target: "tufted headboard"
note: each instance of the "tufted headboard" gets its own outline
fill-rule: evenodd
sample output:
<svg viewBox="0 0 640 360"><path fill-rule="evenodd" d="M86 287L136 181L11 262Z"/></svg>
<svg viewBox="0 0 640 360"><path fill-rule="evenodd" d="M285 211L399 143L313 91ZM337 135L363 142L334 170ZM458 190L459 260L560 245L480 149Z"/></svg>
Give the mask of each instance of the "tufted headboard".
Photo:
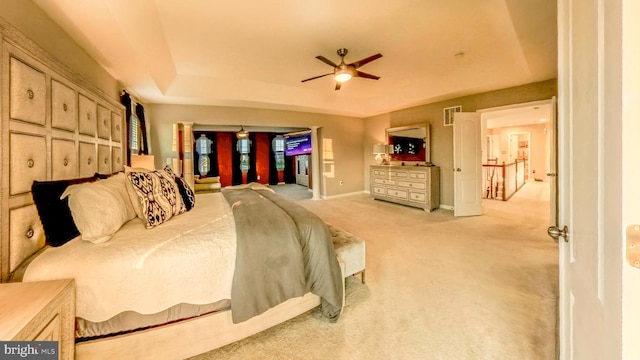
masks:
<svg viewBox="0 0 640 360"><path fill-rule="evenodd" d="M0 161L1 167L0 190L0 265L2 283L26 259L45 245L45 237L31 193L31 186L34 180L43 181L67 179L92 176L97 172L110 173L123 170L125 156L124 107L114 99L107 96L60 63L6 22L0 18L0 100Z"/></svg>

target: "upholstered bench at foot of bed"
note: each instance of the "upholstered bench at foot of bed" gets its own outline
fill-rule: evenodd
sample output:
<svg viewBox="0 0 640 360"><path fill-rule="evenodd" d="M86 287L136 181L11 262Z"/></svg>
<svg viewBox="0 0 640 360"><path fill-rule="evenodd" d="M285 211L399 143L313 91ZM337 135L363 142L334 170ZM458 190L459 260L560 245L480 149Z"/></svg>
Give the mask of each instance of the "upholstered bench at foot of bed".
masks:
<svg viewBox="0 0 640 360"><path fill-rule="evenodd" d="M332 237L334 248L338 257L344 264L344 271L343 276L346 277L360 273L362 283L365 283L365 267L366 249L364 240L360 239L353 235L337 227L327 224L329 230Z"/></svg>

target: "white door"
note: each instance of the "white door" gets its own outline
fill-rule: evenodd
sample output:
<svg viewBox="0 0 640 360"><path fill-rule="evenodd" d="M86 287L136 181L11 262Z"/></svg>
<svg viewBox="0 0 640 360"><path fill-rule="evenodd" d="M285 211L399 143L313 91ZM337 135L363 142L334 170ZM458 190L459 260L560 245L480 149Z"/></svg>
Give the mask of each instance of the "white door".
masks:
<svg viewBox="0 0 640 360"><path fill-rule="evenodd" d="M633 144L638 144L638 125L637 117L632 120L626 116L627 109L637 109L639 85L636 81L628 100L624 102L626 81L624 65L637 70L637 64L623 62L622 38L628 38L630 43L637 43L638 33L622 37L622 18L626 17L631 7L621 11L621 2L634 6L638 11L637 1L615 0L559 0L558 5L558 195L559 225L568 227L568 236L559 242L559 271L560 290L559 313L560 359L639 359L637 350L639 339L638 329L640 324L636 303L625 312L624 305L639 288L627 286L625 272L634 270L624 262L624 233L626 204L632 204L630 210L638 210L637 191L625 191L630 179L628 167L637 168L637 154L627 152L627 138ZM637 23L639 11L627 19L627 24Z"/></svg>
<svg viewBox="0 0 640 360"><path fill-rule="evenodd" d="M466 216L481 215L482 195L482 174L481 151L481 117L479 113L456 112L454 115L454 142L454 216Z"/></svg>
<svg viewBox="0 0 640 360"><path fill-rule="evenodd" d="M560 56L558 138L558 156L559 226L568 228L567 243L562 236L559 240L560 284L560 325L561 359L605 359L605 330L603 294L601 280L604 275L602 264L604 259L601 226L598 215L603 211L601 199L602 193L599 185L603 175L599 162L602 145L598 129L601 118L597 50L598 46L597 25L597 6L572 13L581 18L579 22L589 22L590 26L581 26L579 36L575 36L576 29L566 29L569 33L558 33L560 37L567 36L575 53L568 53L564 59ZM575 54L584 54L579 58L571 58ZM596 0L586 0L595 5Z"/></svg>
<svg viewBox="0 0 640 360"><path fill-rule="evenodd" d="M518 139L519 135L517 134L510 134L509 137L509 158L508 163L514 163L518 156Z"/></svg>
<svg viewBox="0 0 640 360"><path fill-rule="evenodd" d="M555 226L559 225L558 222L557 195L557 148L558 141L557 134L557 101L556 97L553 97L551 103L550 117L551 121L548 132L548 155L547 159L548 165L546 176L547 174L550 190L550 225Z"/></svg>

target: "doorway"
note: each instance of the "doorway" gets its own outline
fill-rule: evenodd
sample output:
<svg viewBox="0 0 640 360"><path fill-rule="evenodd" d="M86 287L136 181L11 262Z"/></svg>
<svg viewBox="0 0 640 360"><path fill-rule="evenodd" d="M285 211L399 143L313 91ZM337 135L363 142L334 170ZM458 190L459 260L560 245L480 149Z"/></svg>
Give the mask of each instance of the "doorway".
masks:
<svg viewBox="0 0 640 360"><path fill-rule="evenodd" d="M509 164L516 161L524 163L525 184L519 191L521 196L539 199L549 203L549 218L555 217L555 178L552 169L555 165L555 147L551 145L554 139L555 125L555 99L545 100L486 109L480 110L481 116L482 135L484 139L482 152L483 164Z"/></svg>

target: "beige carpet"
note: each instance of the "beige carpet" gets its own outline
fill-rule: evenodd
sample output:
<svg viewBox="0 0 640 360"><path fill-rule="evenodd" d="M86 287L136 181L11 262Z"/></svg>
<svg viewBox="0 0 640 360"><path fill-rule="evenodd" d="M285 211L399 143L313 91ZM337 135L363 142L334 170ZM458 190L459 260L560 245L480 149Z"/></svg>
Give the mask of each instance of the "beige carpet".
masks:
<svg viewBox="0 0 640 360"><path fill-rule="evenodd" d="M500 359L554 359L558 273L557 268L557 245L547 236L548 202L538 200L541 189L535 184L528 184L508 202L489 200L483 204L483 217L454 218L451 211L441 210L430 213L417 209L374 200L365 194L318 201L304 199L297 201L329 222L367 240L367 283L362 285L356 277L347 278L345 311L338 323L328 323L314 310L247 339L198 356L193 359Z"/></svg>

